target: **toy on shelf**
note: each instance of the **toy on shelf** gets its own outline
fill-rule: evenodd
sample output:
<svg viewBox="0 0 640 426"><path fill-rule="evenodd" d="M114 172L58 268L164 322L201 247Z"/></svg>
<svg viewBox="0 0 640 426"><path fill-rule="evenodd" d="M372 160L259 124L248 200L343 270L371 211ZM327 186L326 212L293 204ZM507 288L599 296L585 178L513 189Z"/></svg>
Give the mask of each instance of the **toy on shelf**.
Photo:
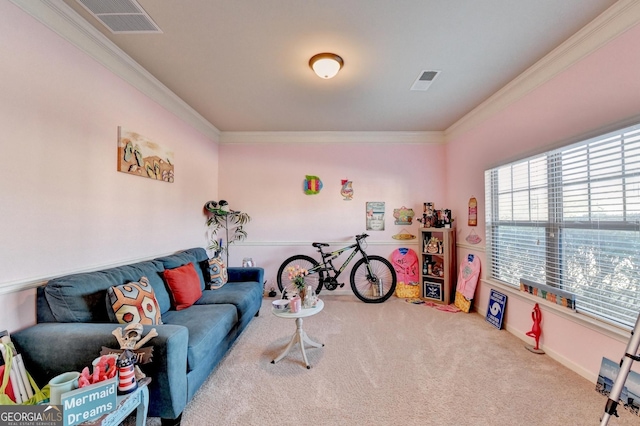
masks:
<svg viewBox="0 0 640 426"><path fill-rule="evenodd" d="M431 237L428 241L426 246L425 251L430 254L437 254L442 252L441 244L440 240L436 237Z"/></svg>
<svg viewBox="0 0 640 426"><path fill-rule="evenodd" d="M434 204L431 202L424 202L423 205L423 213L422 217L417 220L422 223L424 228L429 228L435 226L436 219L435 215Z"/></svg>

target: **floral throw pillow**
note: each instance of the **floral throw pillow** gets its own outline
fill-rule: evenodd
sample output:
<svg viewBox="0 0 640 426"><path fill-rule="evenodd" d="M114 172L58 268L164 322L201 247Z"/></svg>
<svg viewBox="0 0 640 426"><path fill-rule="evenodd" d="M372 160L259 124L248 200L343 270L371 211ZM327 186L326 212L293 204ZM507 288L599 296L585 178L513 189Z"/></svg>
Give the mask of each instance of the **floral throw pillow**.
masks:
<svg viewBox="0 0 640 426"><path fill-rule="evenodd" d="M144 325L157 325L162 324L160 309L152 287L149 282L147 277L143 277L137 282L133 282L111 287L107 290L107 304L111 311L110 314L111 318L121 324L140 323Z"/></svg>
<svg viewBox="0 0 640 426"><path fill-rule="evenodd" d="M228 279L228 275L226 266L220 257L217 257L209 259L209 271L210 277L209 288L214 290L220 288L227 283Z"/></svg>

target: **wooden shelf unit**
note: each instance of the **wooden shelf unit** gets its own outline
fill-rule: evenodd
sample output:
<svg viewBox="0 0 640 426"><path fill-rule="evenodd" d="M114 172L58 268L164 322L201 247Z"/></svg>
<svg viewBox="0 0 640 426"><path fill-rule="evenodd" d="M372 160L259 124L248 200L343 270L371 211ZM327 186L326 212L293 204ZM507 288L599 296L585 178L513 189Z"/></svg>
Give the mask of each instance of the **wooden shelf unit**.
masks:
<svg viewBox="0 0 640 426"><path fill-rule="evenodd" d="M437 303L446 304L453 303L455 295L456 276L457 266L456 261L455 228L420 228L420 243L421 247L420 262L420 271L421 295L423 299ZM437 246L437 252L433 253L434 247L428 245L432 238L437 238L440 243Z"/></svg>

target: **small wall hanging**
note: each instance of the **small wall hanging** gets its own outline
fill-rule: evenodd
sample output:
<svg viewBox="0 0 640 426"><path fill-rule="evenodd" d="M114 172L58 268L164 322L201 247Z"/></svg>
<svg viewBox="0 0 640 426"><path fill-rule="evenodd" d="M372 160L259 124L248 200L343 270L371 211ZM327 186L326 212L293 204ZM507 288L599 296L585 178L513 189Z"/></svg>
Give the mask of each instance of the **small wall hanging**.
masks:
<svg viewBox="0 0 640 426"><path fill-rule="evenodd" d="M469 201L468 206L469 212L468 221L468 225L471 226L477 226L477 200L476 198L472 196Z"/></svg>
<svg viewBox="0 0 640 426"><path fill-rule="evenodd" d="M352 181L345 179L341 180L341 182L342 187L341 188L340 194L344 197L343 200L347 201L352 200L353 196L353 194Z"/></svg>
<svg viewBox="0 0 640 426"><path fill-rule="evenodd" d="M411 234L410 232L403 228L400 232L392 236L393 239L400 240L408 240L417 239L416 235Z"/></svg>
<svg viewBox="0 0 640 426"><path fill-rule="evenodd" d="M318 194L321 190L323 186L322 182L319 177L310 175L306 175L304 180L303 187L305 194L309 195L313 195Z"/></svg>
<svg viewBox="0 0 640 426"><path fill-rule="evenodd" d="M366 230L384 231L384 224L385 202L366 202Z"/></svg>
<svg viewBox="0 0 640 426"><path fill-rule="evenodd" d="M412 220L415 214L413 209L402 206L401 208L395 209L393 215L395 219L395 225L412 225Z"/></svg>
<svg viewBox="0 0 640 426"><path fill-rule="evenodd" d="M173 152L137 133L118 127L118 171L134 175L172 183L174 180L174 169Z"/></svg>
<svg viewBox="0 0 640 426"><path fill-rule="evenodd" d="M473 228L470 232L469 235L464 239L471 244L479 244L482 240L483 239L479 236L477 234Z"/></svg>

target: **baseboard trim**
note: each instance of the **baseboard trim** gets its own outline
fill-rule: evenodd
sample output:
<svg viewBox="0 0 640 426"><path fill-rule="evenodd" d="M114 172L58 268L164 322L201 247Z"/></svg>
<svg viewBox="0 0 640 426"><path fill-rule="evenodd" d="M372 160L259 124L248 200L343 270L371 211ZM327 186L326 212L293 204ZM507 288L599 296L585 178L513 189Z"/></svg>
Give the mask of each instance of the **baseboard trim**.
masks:
<svg viewBox="0 0 640 426"><path fill-rule="evenodd" d="M540 348L551 358L558 362L567 368L575 372L584 378L595 384L597 381L597 376L550 348L540 343ZM517 337L526 344L530 345L534 343L533 339L526 336L526 333L507 325L505 330ZM525 349L523 344L523 351Z"/></svg>
<svg viewBox="0 0 640 426"><path fill-rule="evenodd" d="M595 375L581 366L577 364L550 348L540 343L540 348L545 351L545 354L562 365L578 374L584 378L595 384L597 381L597 375ZM507 324L505 324L504 330L513 335L526 344L530 344L534 343L532 339L526 336L526 332L515 328ZM475 313L483 318L486 318L486 311L482 312L476 309ZM525 345L523 345L523 350L526 350Z"/></svg>
<svg viewBox="0 0 640 426"><path fill-rule="evenodd" d="M540 298L518 290L519 289L483 279L483 284L506 293L511 297L515 297L533 304L538 303L541 308L546 311L551 311L556 315L573 322L581 326L597 332L623 343L627 343L629 338L629 332L620 328L576 312L552 303ZM542 348L548 356L591 382L595 384L597 380L597 375L591 372L567 358L553 349L548 347L540 343L541 350ZM533 340L526 335L526 331L520 330L506 323L504 329L508 332L527 344L532 344ZM476 306L474 312L485 318L487 307Z"/></svg>

